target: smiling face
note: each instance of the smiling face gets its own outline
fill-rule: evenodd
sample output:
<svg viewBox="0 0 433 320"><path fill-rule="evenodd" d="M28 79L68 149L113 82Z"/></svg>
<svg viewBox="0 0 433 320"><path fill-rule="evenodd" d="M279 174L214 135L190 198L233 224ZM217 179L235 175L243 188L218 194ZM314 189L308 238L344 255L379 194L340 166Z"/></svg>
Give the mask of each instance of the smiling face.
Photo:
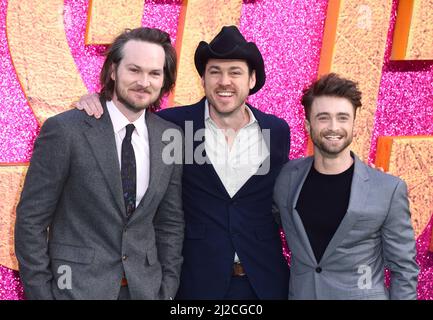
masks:
<svg viewBox="0 0 433 320"><path fill-rule="evenodd" d="M346 156L350 153L349 147L353 138L353 130L355 113L354 108L349 100L344 98L329 96L322 96L314 99L308 121L306 119L306 128L309 133L314 145L314 152L319 154L325 158L336 158Z"/></svg>
<svg viewBox="0 0 433 320"><path fill-rule="evenodd" d="M164 80L164 71L165 53L162 46L144 41L130 40L124 45L123 52L123 57L118 65L113 67L111 74L111 78L115 81L115 87L113 95L113 101L119 109L128 109L129 112L141 112L146 108L150 106L159 98Z"/></svg>
<svg viewBox="0 0 433 320"><path fill-rule="evenodd" d="M204 88L206 97L211 105L217 113L227 115L234 113L244 105L250 91L256 84L255 71L250 72L246 61L240 60L209 59L206 65L206 68L202 78L202 84Z"/></svg>

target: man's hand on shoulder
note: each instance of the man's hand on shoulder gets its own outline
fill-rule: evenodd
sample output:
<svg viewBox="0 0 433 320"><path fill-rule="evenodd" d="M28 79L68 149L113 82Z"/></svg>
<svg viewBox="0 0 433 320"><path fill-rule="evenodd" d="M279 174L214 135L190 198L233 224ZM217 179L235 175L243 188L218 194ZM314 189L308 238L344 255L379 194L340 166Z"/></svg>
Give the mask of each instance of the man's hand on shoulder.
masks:
<svg viewBox="0 0 433 320"><path fill-rule="evenodd" d="M77 108L79 110L84 110L89 116L93 116L98 119L100 118L103 113L103 109L101 103L99 99L99 95L95 93L91 93L83 96L77 101L73 103L73 107Z"/></svg>

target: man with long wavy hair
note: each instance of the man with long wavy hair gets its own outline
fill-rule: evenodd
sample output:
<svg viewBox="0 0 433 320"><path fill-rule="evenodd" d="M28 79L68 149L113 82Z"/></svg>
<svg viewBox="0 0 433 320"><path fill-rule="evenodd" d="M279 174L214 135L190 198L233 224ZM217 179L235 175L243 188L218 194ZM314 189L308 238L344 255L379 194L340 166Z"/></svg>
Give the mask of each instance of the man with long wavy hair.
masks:
<svg viewBox="0 0 433 320"><path fill-rule="evenodd" d="M167 129L179 129L148 110L159 105L162 97L172 89L176 76L176 55L168 34L157 29L138 28L126 31L116 38L108 50L101 74L101 90L100 100L105 112L99 121L78 110L71 110L48 119L43 126L34 147L34 151L17 211L15 234L17 256L26 296L31 299L169 299L174 297L178 288L182 258L181 253L184 234L184 220L181 197L181 164L167 163L162 160L163 143L162 136Z"/></svg>

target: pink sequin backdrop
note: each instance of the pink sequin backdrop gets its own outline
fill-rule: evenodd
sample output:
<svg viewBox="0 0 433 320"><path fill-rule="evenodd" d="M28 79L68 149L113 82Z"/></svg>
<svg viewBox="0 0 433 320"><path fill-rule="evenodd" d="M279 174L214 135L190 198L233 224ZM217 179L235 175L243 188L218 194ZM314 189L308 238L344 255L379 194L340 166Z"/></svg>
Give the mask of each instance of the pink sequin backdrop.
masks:
<svg viewBox="0 0 433 320"><path fill-rule="evenodd" d="M297 0L291 1L277 0L247 1L243 3L240 27L246 38L257 43L264 56L268 78L265 87L258 93L250 98L250 102L266 112L273 113L285 119L291 127L292 136L291 159L304 155L306 145L303 127L303 112L299 102L302 90L310 81L316 77L327 4L327 0ZM370 162L374 159L376 151L376 138L381 135L433 135L433 130L433 65L432 61L396 62L389 61L389 55L395 21L396 1L394 0L393 10L381 83L370 157ZM5 31L6 23L7 0L0 0L0 66L1 70L0 95L0 163L25 162L29 160L34 140L38 133L38 125L18 82L11 60ZM76 64L84 83L90 92L98 89L97 79L102 60L103 46L84 46L84 35L89 0L65 0L64 20L67 39ZM154 26L168 31L175 42L181 0L153 0L147 1L143 15L142 24L146 26ZM432 253L427 251L432 229L432 220L417 240L418 260L421 267L418 290L420 299L433 299L433 272ZM0 266L0 299L23 299L23 292L17 272Z"/></svg>
<svg viewBox="0 0 433 320"><path fill-rule="evenodd" d="M33 146L33 143L38 133L38 124L19 83L12 63L6 35L6 24L7 0L0 0L0 68L1 72L0 91L0 163L5 163L24 162L29 161Z"/></svg>
<svg viewBox="0 0 433 320"><path fill-rule="evenodd" d="M370 151L369 160L373 161L376 154L377 140L378 136L400 136L433 135L433 61L390 61L393 35L396 19L397 0L394 0L388 35L380 86L375 117L375 124L372 137L372 145ZM432 232L433 216L421 235L417 239L417 261L420 267L420 273L418 277L418 299L433 300L433 253L428 250Z"/></svg>

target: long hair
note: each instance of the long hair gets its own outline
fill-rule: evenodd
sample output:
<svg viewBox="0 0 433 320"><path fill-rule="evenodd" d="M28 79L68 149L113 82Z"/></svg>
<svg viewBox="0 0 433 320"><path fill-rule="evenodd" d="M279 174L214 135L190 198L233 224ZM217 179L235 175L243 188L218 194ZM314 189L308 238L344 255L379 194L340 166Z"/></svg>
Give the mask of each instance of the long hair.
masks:
<svg viewBox="0 0 433 320"><path fill-rule="evenodd" d="M100 80L101 88L100 95L107 100L112 100L115 86L115 82L111 78L111 73L114 66L119 64L123 57L123 48L128 41L133 40L143 41L159 45L163 48L165 53L164 74L164 80L161 92L158 98L150 108L155 110L159 108L161 103L162 97L170 92L173 88L175 84L177 72L177 58L175 48L172 46L169 34L156 28L147 28L141 27L134 29L127 29L114 40L105 53L106 58L103 65L100 75Z"/></svg>

